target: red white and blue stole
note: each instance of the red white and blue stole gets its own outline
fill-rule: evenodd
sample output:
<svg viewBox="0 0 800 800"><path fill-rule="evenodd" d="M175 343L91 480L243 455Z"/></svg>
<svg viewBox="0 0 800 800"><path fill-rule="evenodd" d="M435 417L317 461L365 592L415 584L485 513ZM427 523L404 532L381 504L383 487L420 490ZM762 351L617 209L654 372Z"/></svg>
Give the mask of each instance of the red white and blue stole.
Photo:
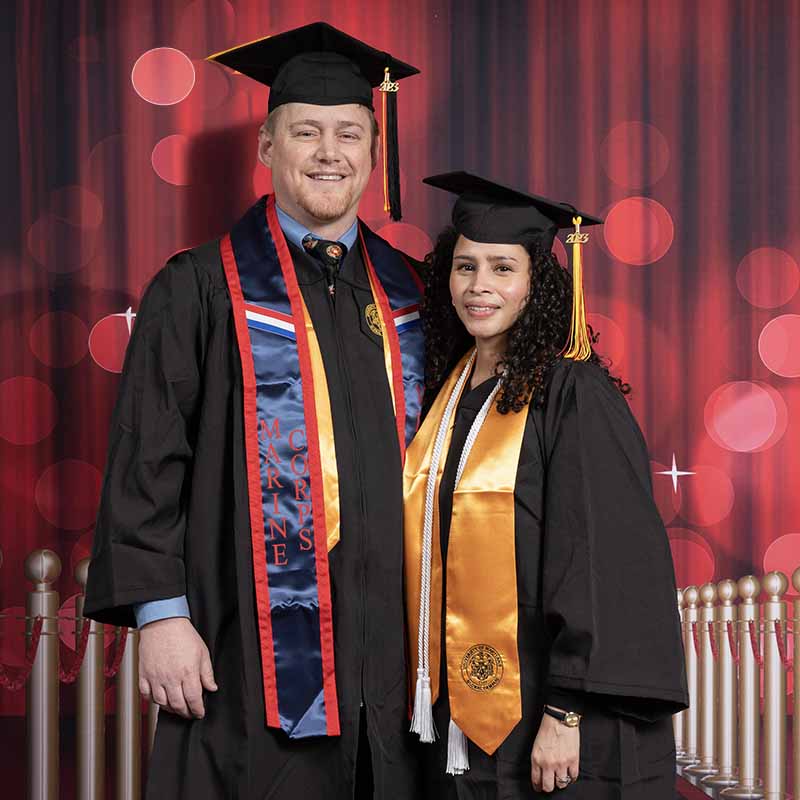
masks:
<svg viewBox="0 0 800 800"><path fill-rule="evenodd" d="M291 738L339 734L328 552L339 541L339 499L330 400L318 341L296 279L293 262L277 217L273 195L257 202L221 241L220 249L231 300L243 374L245 447L256 601L267 726L283 729ZM423 388L424 347L418 307L422 287L416 274L401 254L360 222L360 244L382 328L386 369L394 406L401 455L417 429Z"/></svg>

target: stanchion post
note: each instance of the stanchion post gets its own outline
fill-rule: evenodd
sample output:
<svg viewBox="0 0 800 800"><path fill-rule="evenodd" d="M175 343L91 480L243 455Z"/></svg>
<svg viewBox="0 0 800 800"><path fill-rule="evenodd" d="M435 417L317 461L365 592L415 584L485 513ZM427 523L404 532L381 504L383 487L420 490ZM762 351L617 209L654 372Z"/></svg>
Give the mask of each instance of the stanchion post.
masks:
<svg viewBox="0 0 800 800"><path fill-rule="evenodd" d="M59 635L58 622L59 594L51 587L61 573L61 563L57 554L51 550L43 549L31 552L25 560L24 569L27 580L35 584L27 597L27 637L29 642L35 616L43 616L43 626L35 661L26 686L26 713L28 729L28 800L57 800L59 771L59 677L58 673Z"/></svg>
<svg viewBox="0 0 800 800"><path fill-rule="evenodd" d="M139 631L131 628L128 632L126 645L117 679L117 800L139 800L141 791L141 702L138 684L138 657Z"/></svg>
<svg viewBox="0 0 800 800"><path fill-rule="evenodd" d="M761 790L759 778L760 670L751 645L749 625L753 621L757 632L759 620L759 608L755 601L761 591L758 579L751 575L740 579L737 585L740 602L738 608L739 676L739 727L738 731L739 749L739 779L736 785L721 790L722 797L740 800L758 800L764 796Z"/></svg>
<svg viewBox="0 0 800 800"><path fill-rule="evenodd" d="M678 759L684 755L683 736L684 716L685 712L681 711L673 715L673 728L676 753ZM682 620L684 602L683 595L683 590L679 588L677 591L677 607L679 618Z"/></svg>
<svg viewBox="0 0 800 800"><path fill-rule="evenodd" d="M786 675L781 653L786 651L785 635L786 609L782 598L788 588L788 579L784 573L774 570L763 577L762 587L769 597L763 605L764 635L764 768L763 775L764 795L767 800L784 800L786 788L786 770L787 766L786 741L787 716L786 699ZM780 622L782 642L783 647L779 648L776 622Z"/></svg>
<svg viewBox="0 0 800 800"><path fill-rule="evenodd" d="M718 769L717 774L709 775L702 779L703 784L714 786L734 786L737 781L735 774L736 764L737 717L736 709L737 699L736 666L732 652L728 632L728 624L734 625L736 610L733 603L738 594L736 582L726 579L719 582L717 586L718 605L716 611L716 622L714 634L716 638L718 656L717 669L716 761Z"/></svg>
<svg viewBox="0 0 800 800"><path fill-rule="evenodd" d="M699 593L696 586L690 586L685 589L683 594L684 602L682 625L686 670L686 674L689 697L689 708L683 712L684 716L683 741L684 755L676 759L677 763L683 765L691 765L698 762L698 659L693 640L693 625L697 623L698 615L697 603L699 598Z"/></svg>
<svg viewBox="0 0 800 800"><path fill-rule="evenodd" d="M698 683L699 705L699 762L686 768L685 773L697 776L706 776L717 772L715 761L716 687L716 672L709 627L713 625L715 613L714 605L717 597L716 586L711 582L703 584L699 591L699 596L702 606L699 612L699 618L693 639L699 644L699 676Z"/></svg>
<svg viewBox="0 0 800 800"><path fill-rule="evenodd" d="M104 624L83 618L84 594L88 573L89 557L78 562L73 576L83 592L76 600L76 615L77 619L76 642L80 637L83 625L89 625L89 634L84 659L78 676L77 689L76 743L77 753L77 800L103 800L105 777L105 727L104 696L105 684L103 671L104 663Z"/></svg>

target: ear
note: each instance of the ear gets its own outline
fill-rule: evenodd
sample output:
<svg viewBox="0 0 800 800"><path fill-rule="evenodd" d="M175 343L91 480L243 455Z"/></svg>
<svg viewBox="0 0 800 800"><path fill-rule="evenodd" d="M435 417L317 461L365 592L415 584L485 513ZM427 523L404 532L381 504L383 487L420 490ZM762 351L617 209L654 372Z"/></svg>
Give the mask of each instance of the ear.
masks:
<svg viewBox="0 0 800 800"><path fill-rule="evenodd" d="M271 169L274 142L271 135L263 124L259 131L258 140L258 160L265 166Z"/></svg>

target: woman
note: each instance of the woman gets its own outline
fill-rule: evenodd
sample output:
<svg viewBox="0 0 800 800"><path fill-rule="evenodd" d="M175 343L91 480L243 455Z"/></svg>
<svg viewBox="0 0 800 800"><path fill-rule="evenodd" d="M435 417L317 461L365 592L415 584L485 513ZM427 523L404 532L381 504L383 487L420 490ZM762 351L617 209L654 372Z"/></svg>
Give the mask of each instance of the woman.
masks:
<svg viewBox="0 0 800 800"><path fill-rule="evenodd" d="M427 743L427 787L431 798L519 800L556 789L566 798L674 799L674 752L671 715L688 705L672 563L667 538L652 496L646 445L624 397L630 387L612 376L594 351L586 324L580 280L580 218L575 210L463 173L448 173L424 182L457 194L452 226L441 234L429 261L423 321L427 336L427 416L407 453L405 472L405 566L414 702L412 729ZM557 229L575 224L575 283L550 252ZM584 215L584 226L601 222Z"/></svg>

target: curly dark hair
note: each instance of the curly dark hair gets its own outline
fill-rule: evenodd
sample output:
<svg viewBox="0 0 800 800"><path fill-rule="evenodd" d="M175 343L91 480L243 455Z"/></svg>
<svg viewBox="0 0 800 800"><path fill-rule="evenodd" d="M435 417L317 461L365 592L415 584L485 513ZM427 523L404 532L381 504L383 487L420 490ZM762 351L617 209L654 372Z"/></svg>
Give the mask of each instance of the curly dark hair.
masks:
<svg viewBox="0 0 800 800"><path fill-rule="evenodd" d="M509 331L507 353L498 365L498 373L505 370L505 378L496 399L499 413L519 412L529 399L538 407L543 403L545 382L549 372L560 359L569 334L573 297L573 283L571 274L561 266L553 254L537 241L527 248L531 263L531 290L525 305ZM453 253L459 234L449 225L439 235L434 250L426 258L425 295L421 308L422 323L426 338L426 406L430 403L456 364L474 343L452 306L449 283ZM610 361L596 353L594 347L588 362L598 364L623 394L630 394L631 386L609 373ZM599 334L589 327L592 346L599 340Z"/></svg>

